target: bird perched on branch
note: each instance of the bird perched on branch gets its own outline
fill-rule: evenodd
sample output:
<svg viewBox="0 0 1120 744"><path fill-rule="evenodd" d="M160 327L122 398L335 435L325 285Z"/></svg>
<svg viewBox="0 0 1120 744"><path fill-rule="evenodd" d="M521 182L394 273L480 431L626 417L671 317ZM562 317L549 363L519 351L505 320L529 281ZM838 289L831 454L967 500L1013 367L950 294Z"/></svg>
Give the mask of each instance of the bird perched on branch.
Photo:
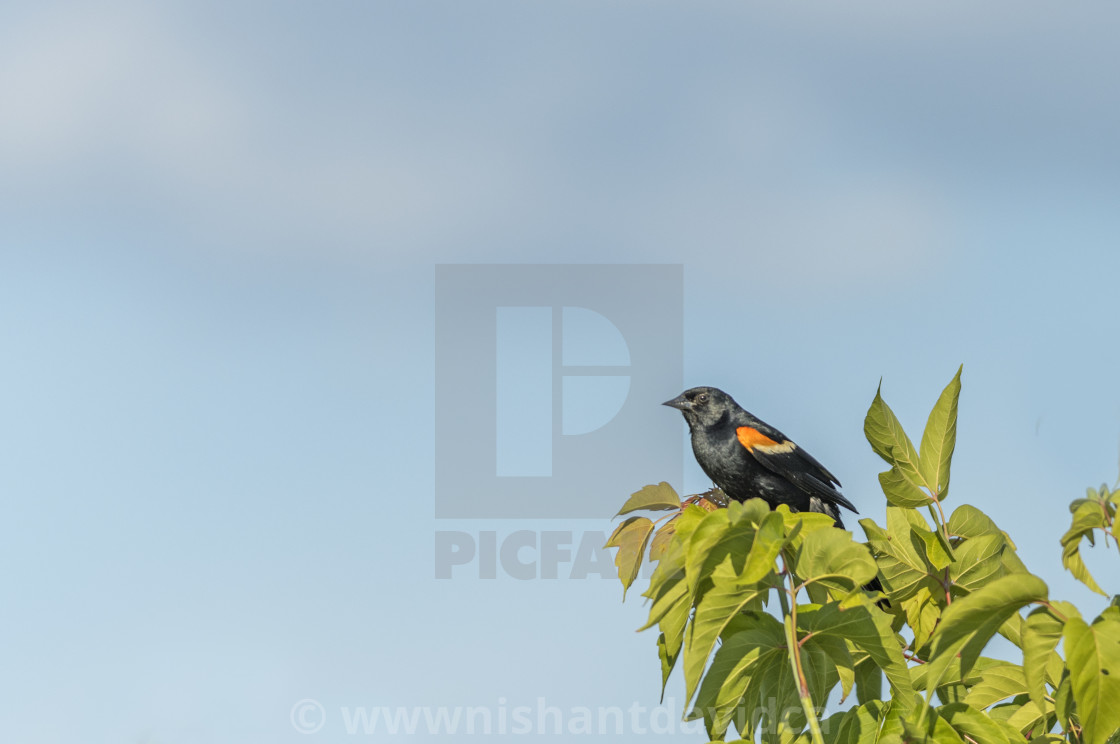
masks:
<svg viewBox="0 0 1120 744"><path fill-rule="evenodd" d="M782 433L741 408L728 394L714 387L696 387L663 404L681 410L690 428L692 446L697 462L714 483L732 499L742 501L755 497L765 500L772 508L786 503L791 510L820 512L831 516L839 527L843 527L838 506L857 513L856 507L838 490L839 480L814 458Z"/></svg>

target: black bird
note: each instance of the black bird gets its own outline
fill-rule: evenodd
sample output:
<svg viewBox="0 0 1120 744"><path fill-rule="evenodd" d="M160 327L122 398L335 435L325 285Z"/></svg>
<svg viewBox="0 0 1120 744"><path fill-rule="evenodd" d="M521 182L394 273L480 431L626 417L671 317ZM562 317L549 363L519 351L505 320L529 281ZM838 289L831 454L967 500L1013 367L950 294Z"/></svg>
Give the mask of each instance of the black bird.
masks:
<svg viewBox="0 0 1120 744"><path fill-rule="evenodd" d="M732 499L742 501L755 497L763 498L772 508L786 503L791 510L820 512L831 516L839 527L843 527L838 506L858 513L853 504L839 492L839 480L814 458L781 433L742 408L726 393L714 387L695 387L662 404L681 410L690 428L693 451L698 463L711 480Z"/></svg>
<svg viewBox="0 0 1120 744"><path fill-rule="evenodd" d="M680 410L689 424L694 455L704 471L727 496L740 502L755 497L761 498L773 508L780 504L787 504L791 510L819 512L832 516L838 528L843 528L838 505L858 514L855 506L837 490L841 483L826 468L782 433L744 410L725 392L713 387L696 387L663 404ZM877 575L863 589L873 592L884 591ZM892 604L884 598L876 602L880 608L888 611Z"/></svg>

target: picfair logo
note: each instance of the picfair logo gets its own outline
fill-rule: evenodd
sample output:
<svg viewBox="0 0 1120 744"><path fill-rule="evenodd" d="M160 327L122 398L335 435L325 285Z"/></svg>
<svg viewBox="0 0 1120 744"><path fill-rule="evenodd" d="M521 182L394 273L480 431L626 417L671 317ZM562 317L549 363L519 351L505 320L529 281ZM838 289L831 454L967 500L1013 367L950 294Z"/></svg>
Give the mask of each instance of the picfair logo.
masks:
<svg viewBox="0 0 1120 744"><path fill-rule="evenodd" d="M679 426L660 417L659 401L682 385L682 268L675 265L444 265L436 268L436 516L510 518L609 517L611 501L649 481L680 479L682 466Z"/></svg>

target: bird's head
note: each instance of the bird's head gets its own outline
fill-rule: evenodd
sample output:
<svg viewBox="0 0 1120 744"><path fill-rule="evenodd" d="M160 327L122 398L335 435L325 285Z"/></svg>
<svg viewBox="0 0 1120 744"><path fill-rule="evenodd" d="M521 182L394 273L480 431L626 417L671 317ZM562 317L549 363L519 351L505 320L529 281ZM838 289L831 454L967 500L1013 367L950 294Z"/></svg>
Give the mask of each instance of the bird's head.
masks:
<svg viewBox="0 0 1120 744"><path fill-rule="evenodd" d="M737 406L733 399L721 390L713 387L697 387L687 390L672 400L662 404L680 410L691 427L699 426L710 426L716 424Z"/></svg>

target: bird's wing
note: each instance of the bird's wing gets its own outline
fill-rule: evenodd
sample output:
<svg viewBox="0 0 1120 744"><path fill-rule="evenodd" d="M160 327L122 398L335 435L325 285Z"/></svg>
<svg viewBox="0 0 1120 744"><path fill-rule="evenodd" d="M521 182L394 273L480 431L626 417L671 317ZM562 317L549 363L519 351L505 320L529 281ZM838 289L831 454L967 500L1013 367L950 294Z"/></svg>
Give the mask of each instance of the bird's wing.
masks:
<svg viewBox="0 0 1120 744"><path fill-rule="evenodd" d="M739 443L761 464L768 470L785 478L812 497L816 497L829 503L837 504L858 513L853 504L837 490L839 480L814 458L778 431L760 422L756 425L736 427L736 433Z"/></svg>

